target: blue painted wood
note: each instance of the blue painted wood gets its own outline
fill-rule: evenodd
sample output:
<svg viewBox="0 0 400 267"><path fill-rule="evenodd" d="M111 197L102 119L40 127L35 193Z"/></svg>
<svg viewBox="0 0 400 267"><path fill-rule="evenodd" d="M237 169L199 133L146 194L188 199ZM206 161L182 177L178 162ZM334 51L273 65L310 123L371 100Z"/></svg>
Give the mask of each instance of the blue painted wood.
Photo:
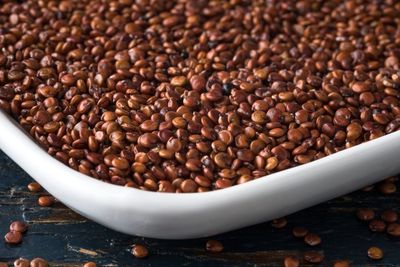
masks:
<svg viewBox="0 0 400 267"><path fill-rule="evenodd" d="M29 222L30 226L22 244L12 247L0 241L0 261L12 262L19 257L33 258L42 257L51 262L53 266L82 266L83 262L94 261L100 265L115 266L282 266L282 260L285 255L301 255L301 252L312 249L291 235L291 227L296 226L305 226L322 237L322 244L315 249L323 251L326 257L325 266L330 266L335 259L349 259L353 266L400 266L399 239L391 238L385 234L371 233L366 223L358 221L355 217L354 210L360 207L372 207L378 210L389 208L399 209L400 194L384 196L377 192L368 193L357 192L297 213L288 217L289 223L287 227L281 230L273 229L266 223L214 237L224 243L224 253L216 254L207 253L204 248L207 239L202 239L179 241L170 241L133 237L115 232L88 220L71 211L60 203L50 208L39 207L36 203L38 196L45 193L29 193L25 186L33 180L3 153L0 151L0 234L6 234L10 221L23 219ZM129 252L131 245L138 242L144 244L150 249L150 256L146 259L135 259ZM384 259L377 262L370 261L366 255L367 248L372 245L381 247L385 253Z"/></svg>

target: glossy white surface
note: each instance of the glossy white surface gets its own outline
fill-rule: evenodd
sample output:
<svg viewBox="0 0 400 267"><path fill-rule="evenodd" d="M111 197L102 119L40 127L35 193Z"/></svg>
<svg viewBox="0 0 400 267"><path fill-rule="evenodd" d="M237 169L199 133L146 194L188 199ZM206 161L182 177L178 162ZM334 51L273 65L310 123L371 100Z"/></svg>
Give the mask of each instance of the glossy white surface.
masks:
<svg viewBox="0 0 400 267"><path fill-rule="evenodd" d="M304 165L287 170L241 185L222 190L205 193L183 194L156 193L107 184L84 175L69 168L50 156L37 145L4 113L0 111L0 148L54 196L77 212L99 223L121 232L148 237L170 239L194 238L208 236L262 222L291 213L363 187L400 171L400 131Z"/></svg>

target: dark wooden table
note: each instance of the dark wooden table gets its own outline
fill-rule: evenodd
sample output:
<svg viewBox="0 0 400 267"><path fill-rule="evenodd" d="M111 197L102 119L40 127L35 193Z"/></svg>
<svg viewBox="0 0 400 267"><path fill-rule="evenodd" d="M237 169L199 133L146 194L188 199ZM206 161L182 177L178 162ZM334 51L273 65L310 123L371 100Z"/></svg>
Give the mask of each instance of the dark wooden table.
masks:
<svg viewBox="0 0 400 267"><path fill-rule="evenodd" d="M78 215L59 203L53 207L45 208L39 207L36 203L39 193L34 194L27 191L26 185L33 180L3 153L0 151L0 233L5 234L12 220L26 220L29 224L29 229L25 236L22 244L12 247L0 241L0 261L7 261L11 263L15 259L22 256L27 258L42 257L50 261L52 266L81 266L84 261L95 261L100 266L245 266L282 266L282 260L285 255L301 255L302 251L311 250L303 242L294 238L291 234L292 226L302 225L321 235L323 242L315 249L323 252L326 259L323 266L331 266L335 259L349 259L352 266L400 266L400 239L394 239L385 234L371 233L366 224L357 220L354 214L355 209L362 207L371 207L380 210L387 208L399 209L399 194L384 196L377 192L368 193L357 192L288 216L289 225L281 230L274 229L267 223L228 233L214 237L223 242L225 247L224 252L219 254L208 254L204 248L207 239L172 241L150 239L125 235L108 229ZM147 259L135 259L129 252L130 246L137 242L145 244L151 252ZM367 248L372 245L381 247L385 253L384 259L376 262L369 260L366 255Z"/></svg>

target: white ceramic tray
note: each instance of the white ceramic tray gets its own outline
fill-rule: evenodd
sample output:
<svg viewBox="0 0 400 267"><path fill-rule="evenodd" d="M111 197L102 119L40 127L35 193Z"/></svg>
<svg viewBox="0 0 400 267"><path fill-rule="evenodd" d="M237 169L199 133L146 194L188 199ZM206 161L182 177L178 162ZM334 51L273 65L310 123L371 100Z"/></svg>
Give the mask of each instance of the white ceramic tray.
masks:
<svg viewBox="0 0 400 267"><path fill-rule="evenodd" d="M0 148L56 198L77 212L97 222L115 230L129 234L155 238L174 239L192 238L208 236L255 224L286 215L302 209L350 192L400 172L400 131L337 153L313 162L276 173L248 183L217 191L204 193L178 194L149 192L108 184L89 177L71 169L50 156L30 139L5 113L0 111Z"/></svg>

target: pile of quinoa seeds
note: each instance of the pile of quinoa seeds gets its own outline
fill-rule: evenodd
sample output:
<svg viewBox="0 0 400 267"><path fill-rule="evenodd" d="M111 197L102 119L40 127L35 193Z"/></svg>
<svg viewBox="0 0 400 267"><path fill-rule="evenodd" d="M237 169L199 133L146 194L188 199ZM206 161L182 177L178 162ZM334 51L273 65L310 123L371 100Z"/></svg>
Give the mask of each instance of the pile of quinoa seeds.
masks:
<svg viewBox="0 0 400 267"><path fill-rule="evenodd" d="M109 183L152 191L167 192L202 192L230 187L289 168L306 163L398 130L400 123L399 91L400 87L400 2L392 0L310 0L306 1L250 0L182 0L172 1L150 0L92 0L58 1L44 0L6 1L0 5L0 107L14 118L49 154L75 170Z"/></svg>

